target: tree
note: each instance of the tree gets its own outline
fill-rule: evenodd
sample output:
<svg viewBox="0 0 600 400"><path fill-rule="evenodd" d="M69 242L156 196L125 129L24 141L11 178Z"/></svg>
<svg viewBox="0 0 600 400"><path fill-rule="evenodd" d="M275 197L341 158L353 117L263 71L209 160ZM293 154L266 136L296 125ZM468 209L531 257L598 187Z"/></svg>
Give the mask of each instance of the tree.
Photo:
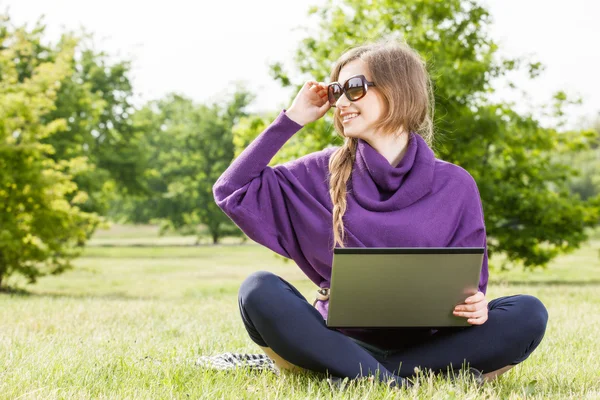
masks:
<svg viewBox="0 0 600 400"><path fill-rule="evenodd" d="M83 156L88 159L90 167L77 173L73 178L80 190L86 192L88 197L80 207L89 212L106 213L109 199L118 191L125 193L143 193L144 188L137 179L144 171L143 159L137 147L140 132L135 130L130 117L135 110L131 104L132 86L129 77L130 65L129 60L109 63L107 54L93 49L92 34L68 32L55 44L43 42L46 27L41 17L31 30L18 29L24 40L23 48L15 48L15 66L18 82L25 82L42 63L55 62L66 40L75 44L75 51L69 62L69 73L61 77L53 108L39 118L43 125L59 119L66 121L54 134L41 139L42 143L51 145L55 151L50 155L55 161L76 159ZM3 24L8 30L11 25L9 17L5 15Z"/></svg>
<svg viewBox="0 0 600 400"><path fill-rule="evenodd" d="M214 244L222 237L229 235L245 236L218 207L214 201L211 186L228 166L233 158L232 127L245 113L244 108L250 103L252 95L244 89L239 89L223 105L196 105L189 99L177 94L171 94L158 101L150 102L135 114L134 119L136 128L146 132L142 142L142 151L147 157L148 171L144 179L149 191L148 195L139 196L130 200L121 199L119 215L126 215L126 220L132 222L148 222L158 219L162 224L161 231L172 230L184 233L200 235L197 225L202 224L206 226Z"/></svg>
<svg viewBox="0 0 600 400"><path fill-rule="evenodd" d="M79 157L57 161L52 158L55 153L53 146L42 142L65 128L68 122L63 119L48 120L44 118L56 107L57 94L63 81L72 73L72 62L76 40L64 37L52 61L37 62L25 78L20 77L21 57L32 57L32 45L27 33L21 28L12 31L7 25L7 18L0 16L0 286L8 275L20 273L33 282L40 276L59 273L71 267L71 260L79 254L82 246L100 221L95 214L82 211L79 206L87 200L86 194L78 189L73 180L74 175L88 169L89 165L85 158Z"/></svg>
<svg viewBox="0 0 600 400"><path fill-rule="evenodd" d="M600 195L600 119L598 117L591 127L597 138L591 145L590 149L577 152L573 152L565 155L563 161L573 166L578 172L577 176L572 178L570 186L571 191L578 194L584 200L586 200Z"/></svg>
<svg viewBox="0 0 600 400"><path fill-rule="evenodd" d="M327 81L332 63L350 46L387 37L405 40L425 58L434 84L436 137L434 148L437 157L459 165L468 170L477 182L482 199L488 236L488 251L490 256L496 252L503 252L510 261L521 262L526 266L544 265L558 254L573 251L587 238L584 229L599 223L600 196L583 201L569 191L568 182L575 172L571 167L554 156L588 148L592 136L589 131L562 133L554 129L543 128L533 116L517 114L510 103L492 103L486 99L492 91L491 80L506 75L508 71L527 69L534 79L543 68L539 63L520 59L501 59L496 55L497 46L489 36L487 28L491 20L486 9L473 0L424 1L418 0L397 1L393 0L370 1L348 0L334 3L330 0L322 6L311 7L310 13L319 27L300 43L295 58L297 70L306 78ZM332 118L328 114L324 119L308 125L300 140L288 144L287 155L294 158L315 150L324 143L339 144L339 139L332 140ZM285 87L293 83L280 62L271 65L271 73ZM557 113L565 99L557 94ZM307 147L302 144L306 141L315 145ZM305 79L295 85L298 89Z"/></svg>

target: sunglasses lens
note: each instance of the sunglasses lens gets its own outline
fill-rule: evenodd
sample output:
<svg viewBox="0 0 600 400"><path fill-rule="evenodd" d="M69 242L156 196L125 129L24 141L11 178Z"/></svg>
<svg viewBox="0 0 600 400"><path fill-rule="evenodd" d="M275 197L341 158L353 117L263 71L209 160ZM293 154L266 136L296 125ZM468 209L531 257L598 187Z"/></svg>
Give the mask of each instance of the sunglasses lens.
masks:
<svg viewBox="0 0 600 400"><path fill-rule="evenodd" d="M357 77L349 80L346 84L346 95L348 99L352 101L360 98L365 95L364 89L364 85L361 78Z"/></svg>
<svg viewBox="0 0 600 400"><path fill-rule="evenodd" d="M328 87L328 95L329 101L331 105L335 105L335 104L340 97L342 93L342 89L341 86L337 85L332 85Z"/></svg>

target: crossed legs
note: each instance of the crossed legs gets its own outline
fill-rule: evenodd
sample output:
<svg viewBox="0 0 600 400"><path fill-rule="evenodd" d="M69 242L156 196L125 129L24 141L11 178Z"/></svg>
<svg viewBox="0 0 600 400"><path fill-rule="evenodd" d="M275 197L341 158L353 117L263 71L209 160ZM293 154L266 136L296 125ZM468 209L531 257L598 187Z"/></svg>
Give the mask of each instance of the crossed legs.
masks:
<svg viewBox="0 0 600 400"><path fill-rule="evenodd" d="M401 382L401 377L413 376L415 367L427 368L437 371L445 371L447 367L460 368L465 361L473 367L483 371L487 379L493 379L527 358L540 342L544 334L547 321L547 311L541 302L534 297L526 295L502 297L489 302L489 318L484 325L461 328L441 329L426 342L400 350L382 358L377 358L344 334L328 328L319 312L290 284L283 279L269 272L260 271L250 275L241 285L239 293L239 305L242 318L251 339L261 347L280 369L292 369L303 368L319 372L328 372L334 376L354 378L379 372L380 379L386 382L393 378Z"/></svg>

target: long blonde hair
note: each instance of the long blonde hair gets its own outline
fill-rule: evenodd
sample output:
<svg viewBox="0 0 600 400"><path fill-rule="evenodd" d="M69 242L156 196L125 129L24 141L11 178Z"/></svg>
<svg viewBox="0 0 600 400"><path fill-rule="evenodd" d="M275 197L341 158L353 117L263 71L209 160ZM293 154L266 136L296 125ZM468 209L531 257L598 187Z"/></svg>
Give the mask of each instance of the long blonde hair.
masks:
<svg viewBox="0 0 600 400"><path fill-rule="evenodd" d="M364 44L346 51L335 63L331 71L330 82L337 81L342 67L355 59L359 59L365 62L377 89L381 93L384 105L383 116L373 128L390 135L401 130L418 134L431 146L433 138L433 115L434 101L430 78L427 72L425 62L418 53L405 43L394 40L383 40L378 42ZM336 108L334 124L336 130L344 139L343 145L333 153L329 161L329 191L333 206L332 216L334 239L333 249L338 244L344 248L344 224L342 218L346 211L347 203L346 196L347 182L351 175L358 142L358 138L344 137L342 121Z"/></svg>

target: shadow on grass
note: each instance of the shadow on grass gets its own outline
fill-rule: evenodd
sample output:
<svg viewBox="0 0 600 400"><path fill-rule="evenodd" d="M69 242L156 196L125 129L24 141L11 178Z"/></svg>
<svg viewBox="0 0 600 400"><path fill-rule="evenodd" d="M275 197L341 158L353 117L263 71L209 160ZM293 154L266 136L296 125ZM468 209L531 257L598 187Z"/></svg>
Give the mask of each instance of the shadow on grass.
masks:
<svg viewBox="0 0 600 400"><path fill-rule="evenodd" d="M77 299L119 300L144 301L158 300L162 302L167 301L183 301L192 300L203 301L208 299L213 300L225 297L230 297L237 294L238 287L228 288L216 286L194 289L189 289L183 292L181 297L165 297L160 294L150 295L135 295L124 292L88 293L70 293L46 291L29 291L25 289L17 287L6 287L0 288L0 299L4 295L26 298Z"/></svg>
<svg viewBox="0 0 600 400"><path fill-rule="evenodd" d="M1 294L12 295L16 295L25 296L30 294L30 292L24 289L16 287L11 287L4 286L0 287L0 296Z"/></svg>
<svg viewBox="0 0 600 400"><path fill-rule="evenodd" d="M72 293L50 292L34 292L19 288L6 287L0 289L0 296L5 295L28 298L65 298L80 299L91 298L109 300L154 300L161 298L157 296L135 296L120 292L104 293L100 294L90 293Z"/></svg>

